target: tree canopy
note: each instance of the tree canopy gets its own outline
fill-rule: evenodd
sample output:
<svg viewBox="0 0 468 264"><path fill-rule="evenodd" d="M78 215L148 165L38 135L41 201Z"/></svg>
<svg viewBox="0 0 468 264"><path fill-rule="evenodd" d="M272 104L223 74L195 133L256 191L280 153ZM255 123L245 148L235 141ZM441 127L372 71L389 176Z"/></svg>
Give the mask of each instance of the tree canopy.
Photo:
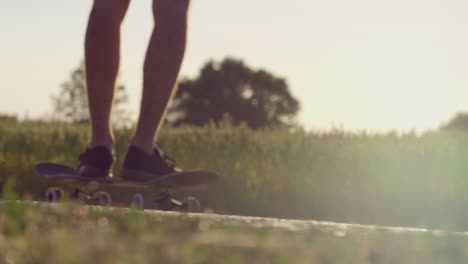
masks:
<svg viewBox="0 0 468 264"><path fill-rule="evenodd" d="M168 111L167 121L175 125L189 124L201 126L211 121L217 123L228 122L235 126L244 123L252 128L285 126L293 124L294 118L300 107L299 101L291 95L288 85L285 79L277 77L265 70L255 70L245 65L243 61L231 58L227 58L221 62L210 61L203 66L198 76L194 79L185 78L180 83L177 91Z"/></svg>
<svg viewBox="0 0 468 264"><path fill-rule="evenodd" d="M461 112L456 115L445 124L444 124L439 128L442 130L456 130L468 132L468 113L465 113Z"/></svg>

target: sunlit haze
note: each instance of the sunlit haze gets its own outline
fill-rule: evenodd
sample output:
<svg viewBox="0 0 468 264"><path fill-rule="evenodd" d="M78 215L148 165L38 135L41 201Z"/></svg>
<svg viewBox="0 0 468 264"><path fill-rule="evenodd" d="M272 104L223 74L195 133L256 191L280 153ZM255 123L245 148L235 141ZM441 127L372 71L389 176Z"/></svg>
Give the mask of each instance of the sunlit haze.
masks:
<svg viewBox="0 0 468 264"><path fill-rule="evenodd" d="M293 94L300 100L302 108L297 120L309 129L327 129L339 127L349 130L423 130L436 128L459 111L468 110L468 2L453 0L329 0L325 1L307 0L278 1L274 0L192 0L188 47L181 75L193 77L208 59L220 60L227 56L243 59L252 68L262 68L287 79ZM15 113L21 116L40 117L52 111L50 96L59 92L60 84L69 78L70 71L75 68L83 57L83 43L88 14L92 1L27 0L5 2L0 10L0 113ZM122 60L120 81L128 87L130 98L129 108L135 117L138 112L141 89L142 63L152 25L151 1L134 0L124 23L122 38Z"/></svg>

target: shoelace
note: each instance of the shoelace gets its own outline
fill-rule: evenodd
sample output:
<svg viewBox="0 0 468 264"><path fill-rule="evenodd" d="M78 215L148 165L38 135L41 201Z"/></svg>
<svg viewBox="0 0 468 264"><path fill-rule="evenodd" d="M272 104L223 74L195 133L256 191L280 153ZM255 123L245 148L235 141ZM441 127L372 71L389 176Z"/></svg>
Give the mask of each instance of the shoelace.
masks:
<svg viewBox="0 0 468 264"><path fill-rule="evenodd" d="M174 168L176 165L176 161L174 159L167 155L163 153L162 152L162 156L165 161L170 167Z"/></svg>
<svg viewBox="0 0 468 264"><path fill-rule="evenodd" d="M162 158L165 162L170 168L175 168L176 164L176 161L172 158L166 154L160 149L159 150L158 146L155 146L155 152L158 152L160 157L162 157Z"/></svg>

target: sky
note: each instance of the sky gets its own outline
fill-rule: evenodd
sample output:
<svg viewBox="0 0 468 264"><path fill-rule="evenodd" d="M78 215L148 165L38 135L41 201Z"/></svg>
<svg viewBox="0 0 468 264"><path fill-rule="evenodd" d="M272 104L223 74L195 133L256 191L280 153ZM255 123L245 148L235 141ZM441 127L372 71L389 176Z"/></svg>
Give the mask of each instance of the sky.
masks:
<svg viewBox="0 0 468 264"><path fill-rule="evenodd" d="M468 110L468 2L455 0L285 0L192 0L190 18L188 47L180 76L195 77L204 63L211 59L220 60L228 56L241 59L252 68L267 70L280 77L287 78L292 94L301 101L301 111L297 120L308 129L321 130L340 128L347 130L388 131L424 131L436 128L459 112ZM5 3L0 10L0 113L17 114L21 117L40 117L52 111L51 96L60 92L60 84L68 79L71 71L78 66L83 57L84 33L92 1L24 0ZM130 98L128 109L136 116L139 110L142 76L142 64L152 26L151 0L133 0L123 25L120 80L127 88Z"/></svg>

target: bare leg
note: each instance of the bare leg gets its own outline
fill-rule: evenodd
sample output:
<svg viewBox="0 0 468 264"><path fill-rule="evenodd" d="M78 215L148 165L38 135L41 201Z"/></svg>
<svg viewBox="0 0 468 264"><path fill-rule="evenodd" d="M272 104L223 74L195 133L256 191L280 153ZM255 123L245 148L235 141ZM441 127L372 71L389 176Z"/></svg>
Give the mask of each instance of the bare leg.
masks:
<svg viewBox="0 0 468 264"><path fill-rule="evenodd" d="M114 138L110 121L110 117L113 99L115 83L119 67L120 39L120 25L126 13L130 0L94 0L92 10L89 19L86 36L85 47L85 52L86 72L92 131L92 137L90 147L94 147L99 145L107 147L112 150L114 143Z"/></svg>
<svg viewBox="0 0 468 264"><path fill-rule="evenodd" d="M155 20L155 25L148 48L144 66L143 94L139 119L135 135L132 142L135 145L139 147L149 154L153 152L154 142L156 137L167 106L172 96L177 78L184 55L186 43L187 20L189 0L153 0L153 13Z"/></svg>

